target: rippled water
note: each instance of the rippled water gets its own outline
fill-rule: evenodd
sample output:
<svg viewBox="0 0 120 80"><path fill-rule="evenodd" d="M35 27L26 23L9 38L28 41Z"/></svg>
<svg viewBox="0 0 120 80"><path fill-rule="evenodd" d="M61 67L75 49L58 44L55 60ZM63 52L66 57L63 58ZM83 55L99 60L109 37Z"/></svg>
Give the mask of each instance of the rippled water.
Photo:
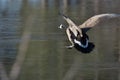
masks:
<svg viewBox="0 0 120 80"><path fill-rule="evenodd" d="M75 49L66 49L65 46L70 44L65 33L65 30L58 29L58 26L62 23L65 25L67 25L59 14L60 11L62 11L72 19L77 25L81 24L86 20L92 16L97 14L108 13L113 13L120 14L119 6L120 2L119 0L87 0L0 0L0 80L5 80L6 78L14 80L29 80L33 79L38 80L119 80L120 78L120 35L119 37L120 31L120 23L116 24L113 22L107 22L105 21L103 26L98 26L92 29L87 32L90 38L90 41L94 43L95 47L92 52L88 54L84 54L79 51Z"/></svg>

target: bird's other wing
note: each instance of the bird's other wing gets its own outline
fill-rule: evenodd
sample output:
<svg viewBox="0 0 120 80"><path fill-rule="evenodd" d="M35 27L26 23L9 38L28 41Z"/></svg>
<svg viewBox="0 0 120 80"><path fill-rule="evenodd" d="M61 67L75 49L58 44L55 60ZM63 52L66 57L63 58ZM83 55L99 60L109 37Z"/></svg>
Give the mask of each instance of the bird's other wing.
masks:
<svg viewBox="0 0 120 80"><path fill-rule="evenodd" d="M108 14L104 14L96 15L92 17L87 20L81 25L79 25L79 29L80 28L86 32L90 29L96 26L100 25L100 24L110 20L114 18L118 18L119 17L120 19L120 14L112 14L106 13Z"/></svg>
<svg viewBox="0 0 120 80"><path fill-rule="evenodd" d="M75 24L70 18L62 13L59 13L69 25L73 25L74 27Z"/></svg>

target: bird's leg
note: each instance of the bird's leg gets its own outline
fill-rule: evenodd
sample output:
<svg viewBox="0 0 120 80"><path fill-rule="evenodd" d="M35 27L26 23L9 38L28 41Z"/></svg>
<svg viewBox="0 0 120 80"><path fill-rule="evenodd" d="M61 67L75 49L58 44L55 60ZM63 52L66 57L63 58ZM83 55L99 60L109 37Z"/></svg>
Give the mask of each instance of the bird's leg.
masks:
<svg viewBox="0 0 120 80"><path fill-rule="evenodd" d="M66 48L71 49L75 46L73 45L69 45L71 46L65 46Z"/></svg>

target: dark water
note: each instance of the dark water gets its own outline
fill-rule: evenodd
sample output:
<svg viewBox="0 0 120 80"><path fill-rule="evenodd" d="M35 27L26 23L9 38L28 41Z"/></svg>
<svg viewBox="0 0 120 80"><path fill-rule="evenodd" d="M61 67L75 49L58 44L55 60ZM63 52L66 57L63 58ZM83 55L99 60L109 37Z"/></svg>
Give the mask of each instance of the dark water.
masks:
<svg viewBox="0 0 120 80"><path fill-rule="evenodd" d="M80 52L75 49L66 49L65 46L70 44L67 38L64 30L58 29L58 26L62 23L66 25L65 21L61 17L59 14L60 11L63 11L67 15L74 20L77 25L82 24L86 20L92 16L97 14L108 13L113 13L120 14L120 10L119 6L120 2L119 0L0 0L0 80L37 80L120 80L120 29L120 25L115 24L107 22L106 25L96 27L87 32L89 36L91 41L95 44L95 48L92 52L88 54L84 54Z"/></svg>

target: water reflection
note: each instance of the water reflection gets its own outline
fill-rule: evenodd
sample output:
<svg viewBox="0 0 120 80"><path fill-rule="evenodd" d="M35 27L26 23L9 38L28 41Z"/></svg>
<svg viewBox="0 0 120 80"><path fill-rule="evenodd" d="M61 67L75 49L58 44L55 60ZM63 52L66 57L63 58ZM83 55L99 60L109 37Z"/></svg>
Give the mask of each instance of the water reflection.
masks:
<svg viewBox="0 0 120 80"><path fill-rule="evenodd" d="M91 38L91 39L96 45L95 49L89 54L84 55L74 49L68 51L64 46L68 45L67 39L65 33L57 28L59 24L64 22L58 14L59 11L63 11L67 15L71 17L78 25L80 24L90 17L97 14L104 13L120 13L119 7L120 1L118 0L62 0L0 0L0 80L10 80L8 79L16 80L31 80L31 78L37 80L119 80L120 67L119 63L120 59L120 36L119 38L120 31L119 27L115 27L120 25L111 23L105 26L95 28L88 32L88 34ZM113 28L108 26L114 26Z"/></svg>

